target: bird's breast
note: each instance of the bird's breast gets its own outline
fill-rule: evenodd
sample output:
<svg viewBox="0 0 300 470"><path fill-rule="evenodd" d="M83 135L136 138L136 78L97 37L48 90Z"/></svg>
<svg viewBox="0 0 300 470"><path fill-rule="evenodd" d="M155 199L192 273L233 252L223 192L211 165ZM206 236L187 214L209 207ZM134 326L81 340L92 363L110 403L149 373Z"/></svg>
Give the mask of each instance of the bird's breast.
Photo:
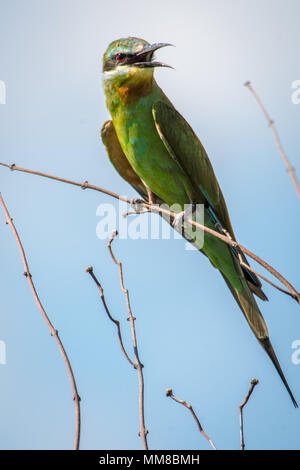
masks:
<svg viewBox="0 0 300 470"><path fill-rule="evenodd" d="M139 100L139 102L132 106L119 106L117 111L113 116L113 121L120 144L130 164L138 175L150 189L169 205L175 204L183 204L190 203L186 193L186 185L185 176L180 168L169 154L157 131L152 113L152 108L153 102L149 102L146 97Z"/></svg>

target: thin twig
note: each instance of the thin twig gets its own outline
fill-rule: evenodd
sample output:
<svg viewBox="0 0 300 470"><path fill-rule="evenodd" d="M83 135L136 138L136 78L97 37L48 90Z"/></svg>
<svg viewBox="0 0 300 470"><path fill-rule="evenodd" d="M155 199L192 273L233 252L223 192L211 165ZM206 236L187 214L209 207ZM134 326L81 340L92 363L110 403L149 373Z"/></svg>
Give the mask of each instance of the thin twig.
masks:
<svg viewBox="0 0 300 470"><path fill-rule="evenodd" d="M189 219L185 221L187 223L202 230L207 233L221 240L225 243L233 247L238 248L248 256L253 259L262 266L281 282L288 290L290 294L288 294L300 304L300 294L280 273L259 257L252 252L228 237L199 223ZM81 183L47 174L19 167L14 164L10 165L0 162L0 165L14 170L28 173L52 179L58 181L77 186L83 189L91 189L105 194L122 201L132 204L134 200L130 199L98 186L91 185L87 182ZM165 214L171 217L175 217L175 213L157 205L152 205L145 201L140 203L141 206L148 208L150 212L161 214ZM277 285L270 283L273 287L278 288ZM286 293L284 290L280 289L282 293Z"/></svg>
<svg viewBox="0 0 300 470"><path fill-rule="evenodd" d="M24 274L27 279L28 283L38 307L42 315L50 330L51 335L53 336L59 348L66 366L70 380L73 393L73 397L75 408L75 429L74 450L79 450L80 432L80 398L78 394L77 387L73 371L67 354L57 331L54 327L46 313L39 298L34 284L32 278L23 246L15 226L2 197L0 192L0 202L2 205L5 213L7 225L10 225L16 239L21 255L25 271Z"/></svg>
<svg viewBox="0 0 300 470"><path fill-rule="evenodd" d="M5 163L0 162L1 166L8 168L12 171L18 171L36 175L40 176L57 181L77 186L84 190L89 189L95 190L108 195L114 198L121 200L125 202L131 201L127 198L119 195L115 193L100 187L89 184L87 181L83 182L77 182L67 179L59 177L45 173L24 168L18 166L14 164L9 165Z"/></svg>
<svg viewBox="0 0 300 470"><path fill-rule="evenodd" d="M243 402L239 407L240 430L240 442L241 450L245 449L244 435L243 416L243 409L244 407L247 403L255 387L259 382L257 379L253 378L250 382L250 388Z"/></svg>
<svg viewBox="0 0 300 470"><path fill-rule="evenodd" d="M102 286L99 281L95 275L93 271L93 266L92 268L91 266L86 268L86 272L89 273L92 278L96 284L100 292L101 299L104 306L104 308L110 320L115 324L117 328L118 336L121 348L124 355L128 362L135 368L137 368L136 367L135 363L131 360L126 351L124 347L124 346L121 333L120 322L112 317L112 316L107 306Z"/></svg>
<svg viewBox="0 0 300 470"><path fill-rule="evenodd" d="M193 407L185 401L180 399L173 395L173 390L171 389L167 389L166 392L166 396L171 398L176 402L181 404L188 409L191 413L196 422L200 432L207 440L213 449L216 450L216 448L214 444L207 434L205 432L203 429L197 416L193 409Z"/></svg>
<svg viewBox="0 0 300 470"><path fill-rule="evenodd" d="M122 263L117 260L114 255L112 251L111 245L118 233L115 229L107 245L112 259L114 263L118 265L119 270L120 282L121 288L125 296L128 314L128 319L130 323L132 336L134 353L135 359L135 367L137 371L138 375L139 385L139 413L140 429L139 434L142 440L144 449L148 450L147 436L148 432L145 425L144 406L144 385L143 370L143 365L140 360L139 355L135 327L135 322L136 318L133 316L130 303L129 294L128 290L124 287L123 274Z"/></svg>
<svg viewBox="0 0 300 470"><path fill-rule="evenodd" d="M283 293L292 297L293 299L294 297L294 295L293 295L288 291L282 288L268 279L264 276L259 273L255 270L248 264L247 264L241 260L240 261L240 265L244 267L248 270L252 272L264 280L275 288Z"/></svg>
<svg viewBox="0 0 300 470"><path fill-rule="evenodd" d="M292 166L281 144L278 133L273 120L269 116L260 98L257 93L253 88L249 80L244 85L248 88L255 98L267 121L269 126L273 133L278 150L284 162L288 172L291 178L295 189L299 199L300 199L300 186L295 173L295 169Z"/></svg>

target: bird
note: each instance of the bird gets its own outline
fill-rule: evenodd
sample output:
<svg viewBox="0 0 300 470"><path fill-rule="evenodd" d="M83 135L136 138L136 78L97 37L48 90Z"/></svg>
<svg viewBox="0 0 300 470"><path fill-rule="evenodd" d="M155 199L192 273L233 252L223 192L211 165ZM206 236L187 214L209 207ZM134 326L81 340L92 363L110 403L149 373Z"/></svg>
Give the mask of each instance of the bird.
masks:
<svg viewBox="0 0 300 470"><path fill-rule="evenodd" d="M225 200L209 158L202 143L184 117L178 112L154 79L154 69L160 67L171 67L154 59L154 52L172 44L166 43L150 43L141 38L129 37L119 39L110 43L103 57L103 85L106 101L111 118L102 125L101 137L110 161L121 177L135 189L144 200L152 204L166 204L172 208L176 203L177 210L175 216L170 222L177 231L181 227L187 206L192 208L201 203L204 208L204 225L230 237L231 241L236 241ZM290 396L295 408L298 405L284 375L270 340L267 326L255 299L254 295L266 302L268 299L262 289L262 284L256 275L246 268L244 264L250 266L245 256L236 249L210 234L205 232L204 242L198 248L220 272L256 338L270 358ZM185 227L184 236L197 247L196 236ZM240 263L241 255L244 262L243 267Z"/></svg>

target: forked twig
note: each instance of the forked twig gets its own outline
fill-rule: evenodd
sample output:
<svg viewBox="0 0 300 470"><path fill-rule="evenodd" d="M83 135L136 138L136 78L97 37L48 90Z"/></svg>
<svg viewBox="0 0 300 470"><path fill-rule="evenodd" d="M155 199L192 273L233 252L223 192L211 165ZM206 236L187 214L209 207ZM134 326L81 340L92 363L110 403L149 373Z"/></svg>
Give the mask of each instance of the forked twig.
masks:
<svg viewBox="0 0 300 470"><path fill-rule="evenodd" d="M92 278L96 284L100 292L101 299L105 310L110 320L116 325L118 334L119 342L123 353L128 362L135 368L136 367L135 363L131 360L126 351L124 347L124 346L121 333L120 322L112 317L105 300L104 292L102 286L99 281L95 275L93 271L93 266L92 268L91 266L86 268L86 272L89 273Z"/></svg>
<svg viewBox="0 0 300 470"><path fill-rule="evenodd" d="M243 402L239 407L240 430L240 442L241 450L245 449L244 435L243 416L243 409L244 407L247 403L250 398L255 387L259 382L257 379L253 378L250 382L250 388Z"/></svg>
<svg viewBox="0 0 300 470"><path fill-rule="evenodd" d="M294 187L299 199L300 197L300 186L295 173L295 169L292 166L281 144L278 133L273 120L269 116L257 92L253 88L250 81L247 81L244 85L248 88L253 95L256 100L266 119L273 133L278 150L284 162L288 172L292 180Z"/></svg>
<svg viewBox="0 0 300 470"><path fill-rule="evenodd" d="M42 315L50 330L51 335L53 336L59 348L66 366L70 380L73 393L73 398L75 406L75 429L74 450L79 450L80 432L80 398L78 394L77 387L73 371L67 354L57 331L54 327L46 313L39 298L34 284L32 278L23 246L15 226L2 197L0 192L0 202L3 207L6 218L6 223L11 227L17 242L21 255L25 271L24 274L27 279L28 283L38 307Z"/></svg>
<svg viewBox="0 0 300 470"><path fill-rule="evenodd" d="M135 323L136 318L133 316L130 303L129 294L128 290L124 287L123 274L122 263L117 260L112 251L111 245L118 233L115 229L107 245L110 254L112 259L119 269L120 282L121 288L125 296L128 314L128 319L130 323L135 361L134 367L136 368L138 374L139 388L139 415L140 429L139 434L142 440L144 449L148 450L147 436L148 432L145 425L144 408L144 390L143 365L140 360L139 355L135 327Z"/></svg>
<svg viewBox="0 0 300 470"><path fill-rule="evenodd" d="M240 260L240 265L244 267L248 270L252 272L264 280L275 288L283 293L292 297L293 298L295 298L293 294L290 292L286 290L281 288L281 287L274 283L264 276L253 269L250 265L245 263L244 261Z"/></svg>
<svg viewBox="0 0 300 470"><path fill-rule="evenodd" d="M173 390L171 388L166 390L166 396L171 398L176 402L181 404L188 409L191 413L197 424L198 428L200 432L207 440L211 446L214 450L217 450L214 444L207 434L205 433L197 416L193 409L193 407L185 401L178 398L173 394Z"/></svg>
<svg viewBox="0 0 300 470"><path fill-rule="evenodd" d="M290 296L300 304L300 295L290 282L285 278L276 270L263 260L245 247L226 236L199 223L189 219L185 221L185 222L221 240L225 243L233 247L238 248L248 256L253 259L262 266L281 282L288 290ZM91 189L105 194L122 201L132 204L133 200L117 194L113 192L98 186L92 185L87 182L81 183L40 172L19 167L14 164L10 165L5 163L0 163L0 165L12 170L24 172L52 179L58 181L77 186L83 189ZM170 217L175 217L175 213L157 205L152 205L146 201L139 203L151 212L168 215ZM278 289L278 287L270 281L267 281L274 287ZM284 289L279 288L280 292L287 293Z"/></svg>

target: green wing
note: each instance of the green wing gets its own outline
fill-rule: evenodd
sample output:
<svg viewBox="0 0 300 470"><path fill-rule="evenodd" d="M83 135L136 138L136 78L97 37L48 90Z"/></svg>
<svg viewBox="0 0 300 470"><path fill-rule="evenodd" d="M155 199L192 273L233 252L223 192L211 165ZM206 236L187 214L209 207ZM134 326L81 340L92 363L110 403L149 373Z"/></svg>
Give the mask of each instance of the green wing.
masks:
<svg viewBox="0 0 300 470"><path fill-rule="evenodd" d="M192 181L193 186L199 189L215 212L222 225L230 234L234 240L234 235L229 216L225 201L217 180L212 166L205 150L200 141L190 126L180 114L172 107L161 101L157 101L153 107L153 115L157 130L169 153Z"/></svg>
<svg viewBox="0 0 300 470"><path fill-rule="evenodd" d="M158 132L171 157L175 160L189 178L193 187L198 189L205 198L213 210L223 227L230 233L231 237L235 240L235 237L224 198L208 156L201 142L191 127L175 108L162 101L158 101L154 103L152 110L155 123ZM250 288L255 294L263 300L268 300L261 288L262 285L259 279L250 271L244 268L243 272ZM247 260L243 255L243 261L248 264ZM217 247L215 243L214 251Z"/></svg>

